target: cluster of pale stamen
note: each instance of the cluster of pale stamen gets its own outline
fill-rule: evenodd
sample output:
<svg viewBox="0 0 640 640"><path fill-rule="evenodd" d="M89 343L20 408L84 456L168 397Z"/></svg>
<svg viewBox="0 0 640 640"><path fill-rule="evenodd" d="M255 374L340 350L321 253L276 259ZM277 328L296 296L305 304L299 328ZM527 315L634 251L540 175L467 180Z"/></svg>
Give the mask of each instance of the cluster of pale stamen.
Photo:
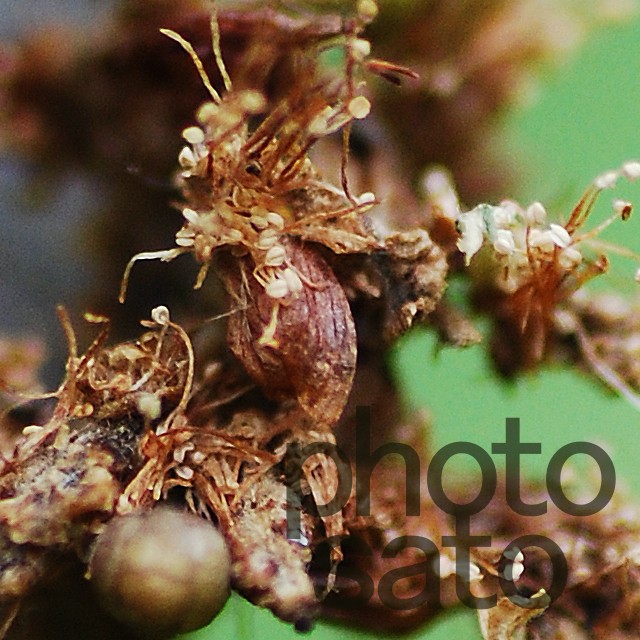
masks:
<svg viewBox="0 0 640 640"><path fill-rule="evenodd" d="M253 275L274 303L271 319L259 340L260 344L277 347L275 336L279 306L297 299L305 285L314 286L291 262L281 238L285 230L285 217L270 208L271 199L257 189L241 186L234 178L234 173L247 143L247 117L264 111L267 101L259 91L251 90L232 92L232 85L221 56L217 20L214 13L211 23L214 55L226 89L224 99L213 87L201 61L190 43L173 31L161 30L163 34L175 40L187 51L212 99L201 106L195 115L199 125L187 127L181 134L186 143L179 153L180 179L199 178L216 181L213 195L205 210L197 210L188 206L183 208L184 225L176 234L176 247L167 250L139 253L131 259L125 272L120 297L123 301L130 270L136 261L146 259L172 260L183 253L192 252L202 266L194 288L199 288L205 279L214 249L223 246L233 247L239 255L250 254L255 264ZM324 107L306 124L304 134L312 139L331 134L354 120L367 117L371 105L365 96L357 95ZM369 53L369 42L353 37L346 43L355 61L362 61ZM297 163L288 159L284 170ZM356 198L354 208L363 206ZM368 7L372 2L360 2Z"/></svg>
<svg viewBox="0 0 640 640"><path fill-rule="evenodd" d="M206 267L211 259L212 252L219 246L241 247L251 254L256 266L253 274L269 296L275 299L282 299L290 295L297 295L302 289L302 280L296 269L290 265L286 250L280 240L285 227L285 218L279 213L260 204L260 195L252 189L243 189L236 186L229 180L229 187L224 194L218 194L214 208L199 212L189 207L183 208L182 213L186 222L176 235L176 245L193 251L198 261ZM201 108L197 117L205 129L193 126L184 130L182 134L188 145L181 150L179 157L183 179L195 176L205 177L210 154L215 154L211 161L215 174L232 149L221 149L217 144L211 152L205 141L213 139L219 121L210 108ZM237 135L228 138L227 145L236 148ZM249 98L257 110L259 103L258 98L254 95ZM203 271L195 287L200 285L205 272ZM210 115L202 115L203 110ZM252 91L244 94L257 94ZM236 164L232 157L231 163Z"/></svg>
<svg viewBox="0 0 640 640"><path fill-rule="evenodd" d="M619 169L603 173L594 180L564 225L546 223L546 212L540 203L534 203L526 209L511 201L506 201L497 206L482 204L467 212L461 214L458 198L449 175L443 169L433 169L424 178L425 193L430 204L440 215L456 223L460 234L456 247L464 254L467 265L481 248L488 247L499 266L496 283L507 293L513 293L533 280L536 270L545 265L550 265L566 274L573 274L583 261L582 245L588 245L595 249L608 250L638 261L640 257L631 250L597 240L596 236L618 218L625 220L629 218L632 208L630 203L623 200L613 200L614 214L591 230L579 233L601 192L616 185L618 179L623 177L630 181L640 179L640 162L630 160ZM553 317L555 330L562 334L575 336L585 361L602 380L640 410L640 395L599 354L577 312L570 307L555 308ZM580 285L592 274L606 267L606 260L599 259L575 279L575 285ZM628 307L624 307L618 314L628 314ZM634 278L640 283L640 268ZM580 307L579 298L573 297Z"/></svg>
<svg viewBox="0 0 640 640"><path fill-rule="evenodd" d="M185 413L186 407L192 396L194 381L194 353L189 337L181 327L171 321L169 311L164 305L152 309L151 321L143 321L142 325L157 330L158 350L167 331L175 332L184 344L185 352L180 355L180 362L185 361L187 368L182 396L178 405L151 431L147 433L141 447L148 459L144 466L126 488L118 502L118 514L128 514L148 494L156 501L166 496L169 490L177 486L187 489L186 500L194 512L200 511L196 504L197 496L193 491L197 473L205 474L213 479L216 491L212 490L207 497L228 514L229 507L225 497L227 493L233 496L240 485L240 478L258 477L264 469L271 468L277 460L276 456L261 449L253 438L247 438L240 434L236 437L210 428L193 427ZM151 393L139 391L136 398L136 405L141 417L151 422L161 418L161 402L159 397ZM132 392L151 376L145 374L128 392Z"/></svg>
<svg viewBox="0 0 640 640"><path fill-rule="evenodd" d="M235 247L242 253L250 253L255 265L253 275L263 288L266 294L275 301L271 321L260 339L261 344L277 346L274 336L279 308L280 304L287 304L302 292L304 284L312 285L289 260L286 248L280 240L285 226L284 217L277 212L269 211L259 206L252 207L247 216L239 214L223 203L215 209L202 213L186 207L182 212L186 222L176 236L176 242L179 246L192 248L199 262L203 264L196 287L201 283L213 250L218 247L224 245Z"/></svg>
<svg viewBox="0 0 640 640"><path fill-rule="evenodd" d="M467 266L475 254L484 246L489 246L500 268L497 283L506 293L512 293L528 282L542 265L553 263L556 267L567 273L575 271L583 261L581 246L586 241L596 247L600 244L593 239L617 218L625 220L630 216L632 207L629 202L618 200L613 201L614 215L587 232L577 233L585 221L601 191L615 186L617 179L623 176L632 181L640 177L640 162L631 161L624 164L619 170L607 172L596 178L572 213L566 224L548 223L546 210L538 201L525 208L513 201L504 201L498 205L480 204L470 211L456 215L456 223L460 236L457 242L458 249L464 254Z"/></svg>
<svg viewBox="0 0 640 640"><path fill-rule="evenodd" d="M192 251L198 261L203 265L196 283L196 289L202 284L215 249L222 246L234 247L239 255L250 254L255 265L253 275L274 302L271 320L259 341L263 345L278 346L274 336L280 304L288 304L303 291L304 283L311 285L291 262L281 238L285 228L285 218L279 213L260 204L260 194L252 189L241 189L228 180L229 190L223 194L219 193L213 208L199 212L189 207L183 208L184 226L176 233L176 244L181 248ZM210 161L214 171L234 152L237 156L241 147L233 141L244 142L244 136L227 136L222 149L217 144L211 152L207 143L219 130L219 123L212 109L206 107L204 118L200 108L199 119L205 129L193 126L183 130L183 137L188 144L180 152L179 161L182 168L181 177L205 176ZM254 106L258 107L258 99L253 99ZM236 165L232 156L230 164Z"/></svg>

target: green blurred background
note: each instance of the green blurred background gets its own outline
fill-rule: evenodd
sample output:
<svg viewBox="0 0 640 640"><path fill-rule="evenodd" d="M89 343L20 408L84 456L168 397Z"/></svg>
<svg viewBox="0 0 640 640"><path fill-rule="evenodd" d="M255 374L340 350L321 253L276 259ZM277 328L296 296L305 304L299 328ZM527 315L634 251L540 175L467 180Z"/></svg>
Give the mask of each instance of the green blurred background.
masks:
<svg viewBox="0 0 640 640"><path fill-rule="evenodd" d="M464 350L437 350L433 336L418 329L404 339L392 355L392 363L409 405L429 410L435 425L432 439L435 449L457 440L471 441L490 451L490 444L504 439L505 417L520 417L523 440L542 442L542 455L523 457L523 476L542 477L552 453L573 440L586 440L604 446L615 462L619 490L640 496L640 478L637 441L640 430L640 415L630 405L581 373L556 366L508 385L499 382L492 373L482 345ZM506 114L501 144L509 162L517 164L522 179L510 196L524 203L540 199L551 213L566 217L586 186L599 173L619 166L623 161L640 156L640 18L621 26L602 28L588 36L580 51L558 69L541 76L537 94L529 102ZM201 640L225 637L286 639L299 637L290 626L280 623L269 613L234 597L221 616L207 629L182 637ZM474 612L459 609L404 637L442 640L453 637L480 638ZM613 270L596 285L634 292L635 263L625 260L614 260ZM614 225L603 238L640 251L640 220L632 220L625 225ZM311 640L372 638L378 636L320 621L310 635ZM640 204L640 184L630 185L620 182L615 191L604 192L593 221L606 217L612 197L625 197ZM452 460L447 467L455 471L458 460Z"/></svg>

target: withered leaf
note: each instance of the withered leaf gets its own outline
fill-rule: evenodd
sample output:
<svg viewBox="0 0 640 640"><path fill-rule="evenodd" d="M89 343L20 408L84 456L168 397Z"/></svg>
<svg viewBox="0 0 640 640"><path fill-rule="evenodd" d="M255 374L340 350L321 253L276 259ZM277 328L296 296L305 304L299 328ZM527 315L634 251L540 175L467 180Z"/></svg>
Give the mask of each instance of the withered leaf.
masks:
<svg viewBox="0 0 640 640"><path fill-rule="evenodd" d="M296 397L304 411L321 425L332 426L340 417L350 391L355 371L357 352L355 326L346 296L335 275L315 247L292 239L282 238L292 265L304 281L301 293L289 302L281 303L268 295L252 273L252 263L249 257L233 258L227 254L219 262L219 273L239 308L229 318L227 339L230 349L242 363L252 378L271 396L277 399ZM272 320L275 304L279 305L273 343L261 344L260 340Z"/></svg>

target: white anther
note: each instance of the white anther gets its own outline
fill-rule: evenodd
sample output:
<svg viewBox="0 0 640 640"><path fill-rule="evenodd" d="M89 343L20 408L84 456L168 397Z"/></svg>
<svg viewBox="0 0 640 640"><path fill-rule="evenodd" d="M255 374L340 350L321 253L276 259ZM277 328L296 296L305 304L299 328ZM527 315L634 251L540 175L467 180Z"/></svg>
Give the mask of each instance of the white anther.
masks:
<svg viewBox="0 0 640 640"><path fill-rule="evenodd" d="M621 170L623 174L628 180L633 181L640 178L640 162L636 161L629 161L624 163Z"/></svg>
<svg viewBox="0 0 640 640"><path fill-rule="evenodd" d="M202 143L205 139L205 135L203 131L200 127L190 126L183 130L182 137L189 143L194 145Z"/></svg>
<svg viewBox="0 0 640 640"><path fill-rule="evenodd" d="M161 402L160 398L153 394L148 392L140 392L136 399L136 405L139 413L145 418L149 420L155 420L161 416Z"/></svg>
<svg viewBox="0 0 640 640"><path fill-rule="evenodd" d="M280 231L284 228L284 218L279 214L275 212L268 212L266 218L270 225L271 225Z"/></svg>
<svg viewBox="0 0 640 640"><path fill-rule="evenodd" d="M300 293L303 289L303 285L302 281L296 272L292 268L287 267L283 272L283 276L287 284L288 288L290 292L295 294Z"/></svg>
<svg viewBox="0 0 640 640"><path fill-rule="evenodd" d="M196 451L191 454L191 459L192 463L197 465L202 464L206 458L206 455L200 451Z"/></svg>
<svg viewBox="0 0 640 640"><path fill-rule="evenodd" d="M227 229L223 237L226 242L232 243L236 243L241 241L244 237L243 233L237 229Z"/></svg>
<svg viewBox="0 0 640 640"><path fill-rule="evenodd" d="M494 208L492 217L494 226L500 229L508 229L508 227L512 226L516 220L516 208L508 205L512 203L506 203L505 206L501 205Z"/></svg>
<svg viewBox="0 0 640 640"><path fill-rule="evenodd" d="M192 441L188 441L176 447L173 452L173 460L179 463L183 463L185 459L187 452L195 450L195 445Z"/></svg>
<svg viewBox="0 0 640 640"><path fill-rule="evenodd" d="M524 571L524 565L520 562L514 562L513 564L509 564L505 567L504 572L504 577L506 580L515 582L519 579Z"/></svg>
<svg viewBox="0 0 640 640"><path fill-rule="evenodd" d="M243 90L238 97L240 108L245 112L254 114L263 111L266 107L267 102L266 99L262 93L256 90Z"/></svg>
<svg viewBox="0 0 640 640"><path fill-rule="evenodd" d="M583 257L580 251L574 247L570 246L563 249L559 254L558 261L561 267L567 270L573 269L579 265L582 261Z"/></svg>
<svg viewBox="0 0 640 640"><path fill-rule="evenodd" d="M176 234L177 239L178 238L194 238L196 233L194 229L189 227L182 227Z"/></svg>
<svg viewBox="0 0 640 640"><path fill-rule="evenodd" d="M561 248L567 247L571 242L571 237L568 231L562 226L557 224L551 223L549 226L553 243L557 246Z"/></svg>
<svg viewBox="0 0 640 640"><path fill-rule="evenodd" d="M348 110L351 116L356 119L362 119L368 116L371 108L371 105L368 99L364 96L357 96L350 101L348 105Z"/></svg>
<svg viewBox="0 0 640 640"><path fill-rule="evenodd" d="M470 581L478 581L482 579L482 574L479 567L475 564L474 563L470 563Z"/></svg>
<svg viewBox="0 0 640 640"><path fill-rule="evenodd" d="M185 146L179 154L178 159L180 166L186 169L193 168L197 163L196 158L191 148Z"/></svg>
<svg viewBox="0 0 640 640"><path fill-rule="evenodd" d="M552 233L550 230L542 230L533 228L529 233L528 238L528 244L530 248L537 248L543 251L548 252L552 251L554 246L554 241Z"/></svg>
<svg viewBox="0 0 640 640"><path fill-rule="evenodd" d="M328 122L335 112L331 106L328 105L312 119L308 126L308 130L309 134L318 136L325 135L328 130Z"/></svg>
<svg viewBox="0 0 640 640"><path fill-rule="evenodd" d="M283 298L289 294L289 287L285 279L281 278L275 278L267 283L265 287L265 291L269 297L276 299Z"/></svg>
<svg viewBox="0 0 640 640"><path fill-rule="evenodd" d="M518 547L511 547L504 550L502 555L507 559L516 562L523 562L524 556L521 551Z"/></svg>
<svg viewBox="0 0 640 640"><path fill-rule="evenodd" d="M351 42L351 48L354 56L357 60L361 61L370 55L371 49L371 43L367 40L362 38L358 38Z"/></svg>
<svg viewBox="0 0 640 640"><path fill-rule="evenodd" d="M205 124L212 120L217 115L219 111L219 107L215 103L211 102L204 102L199 108L196 113L196 118L200 123Z"/></svg>
<svg viewBox="0 0 640 640"><path fill-rule="evenodd" d="M159 325L164 326L168 325L170 321L170 313L168 307L161 305L154 308L151 312L151 317L154 322Z"/></svg>
<svg viewBox="0 0 640 640"><path fill-rule="evenodd" d="M495 235L495 239L493 243L494 250L498 253L504 255L511 255L516 249L514 237L512 232L506 229L498 229Z"/></svg>
<svg viewBox="0 0 640 640"><path fill-rule="evenodd" d="M357 12L359 17L364 21L369 22L373 20L377 16L379 11L377 3L373 0L359 0L357 4Z"/></svg>
<svg viewBox="0 0 640 640"><path fill-rule="evenodd" d="M531 204L526 210L524 214L524 220L527 225L539 225L543 224L546 220L547 213L545 208L541 203L536 201Z"/></svg>
<svg viewBox="0 0 640 640"><path fill-rule="evenodd" d="M609 171L604 173L599 176L594 180L594 184L597 189L601 190L614 187L616 183L619 176L619 173L615 171Z"/></svg>
<svg viewBox="0 0 640 640"><path fill-rule="evenodd" d="M44 431L44 427L37 425L28 425L22 429L22 434L26 436L43 432Z"/></svg>
<svg viewBox="0 0 640 640"><path fill-rule="evenodd" d="M190 467L186 465L180 465L175 468L175 472L178 477L187 481L192 479L194 475L194 470Z"/></svg>
<svg viewBox="0 0 640 640"><path fill-rule="evenodd" d="M259 234L257 242L257 247L260 249L267 250L277 244L278 240L278 233L274 229L268 228Z"/></svg>
<svg viewBox="0 0 640 640"><path fill-rule="evenodd" d="M188 208L183 208L182 213L183 217L190 223L195 225L200 223L200 216L195 210Z"/></svg>
<svg viewBox="0 0 640 640"><path fill-rule="evenodd" d="M364 192L355 198L358 205L364 205L374 203L376 198L374 193L370 192Z"/></svg>
<svg viewBox="0 0 640 640"><path fill-rule="evenodd" d="M456 223L461 236L457 241L457 247L465 256L465 264L469 265L471 259L479 250L483 244L485 225L483 214L484 208L481 205L468 212L462 214L457 218Z"/></svg>
<svg viewBox="0 0 640 640"><path fill-rule="evenodd" d="M277 267L282 265L286 258L286 251L284 247L280 245L275 245L267 251L264 261L265 266L273 267Z"/></svg>

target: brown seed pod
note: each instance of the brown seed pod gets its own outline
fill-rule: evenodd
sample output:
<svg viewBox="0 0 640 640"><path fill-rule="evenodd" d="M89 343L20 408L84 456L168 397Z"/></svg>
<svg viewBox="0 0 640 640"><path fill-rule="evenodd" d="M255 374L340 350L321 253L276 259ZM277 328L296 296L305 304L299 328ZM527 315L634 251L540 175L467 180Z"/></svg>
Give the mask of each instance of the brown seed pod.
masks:
<svg viewBox="0 0 640 640"><path fill-rule="evenodd" d="M113 518L96 541L89 567L90 578L103 607L115 617L146 637L158 638L198 629L209 623L225 604L229 595L230 560L226 545L222 536L211 524L192 514L166 507L160 507L153 510Z"/></svg>
<svg viewBox="0 0 640 640"><path fill-rule="evenodd" d="M252 266L249 258L236 259L229 256L221 260L218 270L231 294L236 298L239 310L230 316L228 327L228 345L258 384L269 394L277 398L296 397L304 411L317 420L330 426L334 424L342 412L352 385L357 355L355 326L344 290L331 269L314 246L288 238L281 238L291 260L291 269L300 284L300 289L295 297L283 302L270 296L263 286L252 276ZM269 341L263 339L272 323L276 326Z"/></svg>

